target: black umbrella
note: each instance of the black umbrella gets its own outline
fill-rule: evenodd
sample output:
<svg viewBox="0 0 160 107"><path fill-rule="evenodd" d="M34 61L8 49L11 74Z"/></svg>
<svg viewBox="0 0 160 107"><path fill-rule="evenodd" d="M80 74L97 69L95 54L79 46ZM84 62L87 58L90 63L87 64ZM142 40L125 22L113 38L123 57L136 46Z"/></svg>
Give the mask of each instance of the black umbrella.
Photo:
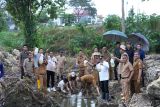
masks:
<svg viewBox="0 0 160 107"><path fill-rule="evenodd" d="M128 38L126 34L120 31L116 30L112 30L105 32L103 35L106 39L114 41L120 41L127 40L127 38Z"/></svg>
<svg viewBox="0 0 160 107"><path fill-rule="evenodd" d="M138 43L142 44L144 52L145 51L149 51L149 42L145 36L140 33L133 33L128 36L128 40L136 44L137 43Z"/></svg>

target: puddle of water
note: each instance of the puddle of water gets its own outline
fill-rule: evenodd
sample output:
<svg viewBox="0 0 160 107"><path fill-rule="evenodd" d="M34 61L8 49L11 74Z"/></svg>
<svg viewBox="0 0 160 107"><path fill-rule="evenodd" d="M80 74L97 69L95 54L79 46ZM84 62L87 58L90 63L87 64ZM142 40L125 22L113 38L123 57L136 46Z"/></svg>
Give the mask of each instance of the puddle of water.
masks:
<svg viewBox="0 0 160 107"><path fill-rule="evenodd" d="M83 98L82 93L80 92L76 95L72 95L69 97L64 99L61 105L61 107L96 107L96 105L95 101L91 99L87 99Z"/></svg>

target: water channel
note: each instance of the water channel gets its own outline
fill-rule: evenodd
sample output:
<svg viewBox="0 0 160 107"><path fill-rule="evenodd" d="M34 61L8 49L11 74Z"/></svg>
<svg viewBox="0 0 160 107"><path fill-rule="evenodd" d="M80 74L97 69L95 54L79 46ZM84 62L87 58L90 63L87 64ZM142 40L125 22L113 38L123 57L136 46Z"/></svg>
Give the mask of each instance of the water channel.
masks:
<svg viewBox="0 0 160 107"><path fill-rule="evenodd" d="M96 100L95 99L91 99L85 98L83 97L81 92L80 92L77 94L70 95L68 98L63 99L61 106L62 107L96 107Z"/></svg>

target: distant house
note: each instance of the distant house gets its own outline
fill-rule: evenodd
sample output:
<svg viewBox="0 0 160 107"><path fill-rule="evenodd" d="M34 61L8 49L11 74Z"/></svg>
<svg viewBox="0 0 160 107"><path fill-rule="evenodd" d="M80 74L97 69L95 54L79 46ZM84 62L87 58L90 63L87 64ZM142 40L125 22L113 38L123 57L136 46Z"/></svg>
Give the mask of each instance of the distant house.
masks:
<svg viewBox="0 0 160 107"><path fill-rule="evenodd" d="M95 24L101 25L101 23L102 25L104 21L104 17L101 15L97 15L95 18Z"/></svg>
<svg viewBox="0 0 160 107"><path fill-rule="evenodd" d="M94 17L90 15L89 14L86 10L81 9L77 9L73 11L75 13L73 13L77 18L76 22L90 24L96 24L101 25L104 21L104 17L102 15L98 15Z"/></svg>
<svg viewBox="0 0 160 107"><path fill-rule="evenodd" d="M8 12L5 12L7 16L7 23L8 29L9 31L13 31L17 30L17 28L11 16Z"/></svg>

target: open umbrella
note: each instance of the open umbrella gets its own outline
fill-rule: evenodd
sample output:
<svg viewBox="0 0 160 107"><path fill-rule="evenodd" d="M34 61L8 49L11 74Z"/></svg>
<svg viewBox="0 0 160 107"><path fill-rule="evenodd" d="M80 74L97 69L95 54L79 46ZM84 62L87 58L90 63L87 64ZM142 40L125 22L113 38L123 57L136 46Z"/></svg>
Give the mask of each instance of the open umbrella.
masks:
<svg viewBox="0 0 160 107"><path fill-rule="evenodd" d="M140 33L132 33L128 36L128 40L136 44L137 43L138 43L142 44L143 48L143 50L147 52L148 50L149 52L149 42L145 36Z"/></svg>
<svg viewBox="0 0 160 107"><path fill-rule="evenodd" d="M127 35L120 31L116 30L112 30L105 32L103 35L106 39L114 41L120 41L127 40L128 36L127 38Z"/></svg>

